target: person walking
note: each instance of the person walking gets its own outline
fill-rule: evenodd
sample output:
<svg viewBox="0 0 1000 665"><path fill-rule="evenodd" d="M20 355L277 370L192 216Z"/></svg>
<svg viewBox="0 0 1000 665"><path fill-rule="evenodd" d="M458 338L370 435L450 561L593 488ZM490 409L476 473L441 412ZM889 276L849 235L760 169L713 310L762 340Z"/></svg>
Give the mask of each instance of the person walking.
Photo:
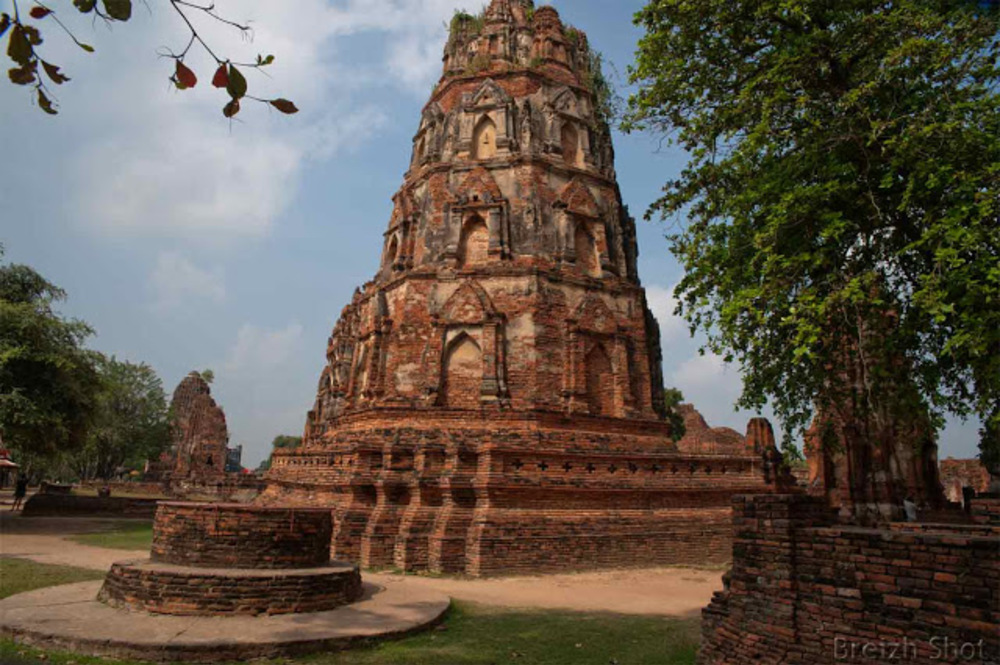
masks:
<svg viewBox="0 0 1000 665"><path fill-rule="evenodd" d="M27 493L28 481L26 474L20 474L16 483L13 497L14 501L11 510L17 510L21 505Z"/></svg>

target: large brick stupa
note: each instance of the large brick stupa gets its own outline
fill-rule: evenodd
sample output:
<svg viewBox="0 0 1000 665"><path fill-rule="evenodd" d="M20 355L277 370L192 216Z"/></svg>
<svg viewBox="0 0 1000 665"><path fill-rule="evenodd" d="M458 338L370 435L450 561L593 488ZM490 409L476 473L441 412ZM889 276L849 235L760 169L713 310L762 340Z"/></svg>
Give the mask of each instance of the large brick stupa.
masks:
<svg viewBox="0 0 1000 665"><path fill-rule="evenodd" d="M330 339L314 408L309 412L302 447L274 453L263 504L329 506L335 515L332 556L370 566L483 575L611 566L722 561L730 558L730 494L765 490L760 451L739 436L731 446L677 447L664 418L659 331L638 278L635 224L622 202L616 180L611 134L603 114L598 73L585 34L563 24L553 7L534 7L530 0L494 0L480 17L456 15L444 56L444 74L423 111L411 161L386 232L379 271L343 311Z"/></svg>

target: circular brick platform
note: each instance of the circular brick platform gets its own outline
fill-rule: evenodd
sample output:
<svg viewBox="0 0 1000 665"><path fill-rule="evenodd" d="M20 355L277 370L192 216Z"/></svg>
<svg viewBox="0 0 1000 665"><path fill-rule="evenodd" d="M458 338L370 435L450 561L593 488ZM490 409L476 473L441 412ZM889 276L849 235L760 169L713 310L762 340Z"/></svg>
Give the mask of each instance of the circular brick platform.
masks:
<svg viewBox="0 0 1000 665"><path fill-rule="evenodd" d="M289 508L272 508L235 504L215 504L172 502L160 502L156 512L151 558L154 562L206 568L277 569L313 568L328 566L332 526L331 512L327 509Z"/></svg>
<svg viewBox="0 0 1000 665"><path fill-rule="evenodd" d="M163 614L191 616L239 615L248 616L322 612L356 601L362 594L362 584L359 569L354 565L336 564L321 568L278 571L274 570L193 568L144 560L113 563L97 599L113 607Z"/></svg>
<svg viewBox="0 0 1000 665"><path fill-rule="evenodd" d="M326 612L260 617L184 617L120 611L95 600L101 582L90 582L47 588L14 596L0 601L0 636L23 644L96 656L166 662L213 662L294 656L317 652L344 649L359 643L398 637L434 626L443 616L451 603L448 596L397 580L371 575L360 601Z"/></svg>

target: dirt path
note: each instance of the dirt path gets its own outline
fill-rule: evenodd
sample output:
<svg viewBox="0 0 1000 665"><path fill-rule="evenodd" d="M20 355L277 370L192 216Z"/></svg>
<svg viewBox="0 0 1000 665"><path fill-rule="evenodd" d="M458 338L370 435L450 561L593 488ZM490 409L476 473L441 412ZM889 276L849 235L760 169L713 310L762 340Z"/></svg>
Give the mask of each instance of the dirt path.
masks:
<svg viewBox="0 0 1000 665"><path fill-rule="evenodd" d="M113 562L126 559L148 557L148 551L129 551L88 546L68 540L69 536L108 530L121 523L121 519L47 517L43 518L23 518L15 513L0 515L0 556L12 556L49 564L74 566L98 570L108 570Z"/></svg>
<svg viewBox="0 0 1000 665"><path fill-rule="evenodd" d="M561 609L578 611L679 616L694 616L710 602L713 592L722 588L722 571L681 568L656 568L528 577L519 577L479 580L410 576L400 577L406 584L440 591L458 600L508 608ZM70 565L106 571L114 561L148 556L148 552L116 550L87 546L67 540L66 536L106 529L119 520L64 518L20 518L16 516L1 516L0 521L0 555L25 558L44 563Z"/></svg>

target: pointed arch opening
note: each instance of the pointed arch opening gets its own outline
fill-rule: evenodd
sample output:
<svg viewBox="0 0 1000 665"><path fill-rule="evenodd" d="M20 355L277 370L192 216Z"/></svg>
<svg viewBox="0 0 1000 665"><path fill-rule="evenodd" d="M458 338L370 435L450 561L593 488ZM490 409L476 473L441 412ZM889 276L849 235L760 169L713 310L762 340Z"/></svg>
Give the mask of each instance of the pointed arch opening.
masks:
<svg viewBox="0 0 1000 665"><path fill-rule="evenodd" d="M488 115L484 115L475 128L473 134L472 157L475 160L483 160L493 158L497 152L497 131L496 124Z"/></svg>
<svg viewBox="0 0 1000 665"><path fill-rule="evenodd" d="M414 162L418 164L422 162L425 153L426 147L426 137L421 137L416 147L414 155Z"/></svg>
<svg viewBox="0 0 1000 665"><path fill-rule="evenodd" d="M489 238L489 232L485 221L478 215L471 215L464 224L459 245L459 263L460 267L479 265L484 263L488 260Z"/></svg>
<svg viewBox="0 0 1000 665"><path fill-rule="evenodd" d="M355 367L355 373L354 392L357 396L361 394L368 388L368 349L366 345L362 349Z"/></svg>
<svg viewBox="0 0 1000 665"><path fill-rule="evenodd" d="M576 167L580 165L579 133L572 122L567 121L563 123L561 134L561 143L564 160L566 164Z"/></svg>
<svg viewBox="0 0 1000 665"><path fill-rule="evenodd" d="M481 347L469 334L462 332L448 345L443 364L443 372L441 390L441 405L449 408L476 409L480 408L480 396L483 374L483 361Z"/></svg>
<svg viewBox="0 0 1000 665"><path fill-rule="evenodd" d="M587 402L591 415L611 416L614 412L614 374L610 359L603 345L598 343L594 345L585 358L586 374L586 392Z"/></svg>
<svg viewBox="0 0 1000 665"><path fill-rule="evenodd" d="M585 227L583 223L578 223L575 230L574 237L574 245L577 269L583 274L592 277L601 277L600 261L594 239Z"/></svg>
<svg viewBox="0 0 1000 665"><path fill-rule="evenodd" d="M399 244L397 236L393 236L388 245L386 252L384 265L391 269L397 261L399 249Z"/></svg>

